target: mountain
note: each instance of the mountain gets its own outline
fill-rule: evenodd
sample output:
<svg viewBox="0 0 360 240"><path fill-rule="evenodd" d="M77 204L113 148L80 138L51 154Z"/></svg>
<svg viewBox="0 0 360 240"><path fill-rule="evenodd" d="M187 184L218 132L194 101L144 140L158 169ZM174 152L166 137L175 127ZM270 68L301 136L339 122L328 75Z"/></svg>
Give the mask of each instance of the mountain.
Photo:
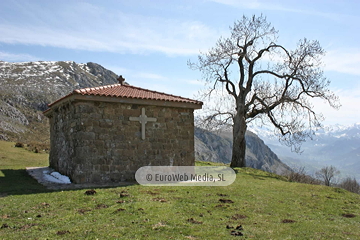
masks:
<svg viewBox="0 0 360 240"><path fill-rule="evenodd" d="M97 86L117 83L117 75L110 71L95 63L80 64L73 62L65 62L61 61L57 62L28 62L12 63L0 61L0 140L12 140L19 139L25 141L37 139L38 136L46 136L39 139L45 142L48 138L48 127L47 118L43 116L42 111L47 110L47 104L52 102L78 88L92 87Z"/></svg>
<svg viewBox="0 0 360 240"><path fill-rule="evenodd" d="M93 87L117 83L117 75L101 66L95 63L91 63L81 64L70 61L46 62L42 61L36 62L28 62L12 63L0 61L0 140L7 140L27 142L33 141L47 143L49 142L49 126L48 119L43 116L42 112L47 109L47 105L74 90L80 88ZM218 134L195 128L195 151L197 160L229 163L231 159L232 140L230 134L225 132ZM290 169L278 159L276 155L254 134L249 131L246 135L247 141L247 145L246 158L249 166L267 171L279 173Z"/></svg>
<svg viewBox="0 0 360 240"><path fill-rule="evenodd" d="M231 162L232 150L233 145L232 142L232 134L229 132L211 132L199 128L195 128L195 158L202 161L219 162L225 163L227 164ZM287 171L291 171L291 168L282 162L277 156L258 136L248 130L246 133L246 143L247 147L246 152L246 166L274 173L281 174Z"/></svg>
<svg viewBox="0 0 360 240"><path fill-rule="evenodd" d="M302 153L298 154L291 152L289 148L280 144L278 140L274 136L273 132L265 128L252 128L279 157L285 163L292 167L305 166L307 171L311 174L323 167L332 165L341 171L343 177L352 176L360 180L360 123L351 125L347 126L338 125L326 126L318 131L317 131L313 139L314 140L307 140L302 146Z"/></svg>

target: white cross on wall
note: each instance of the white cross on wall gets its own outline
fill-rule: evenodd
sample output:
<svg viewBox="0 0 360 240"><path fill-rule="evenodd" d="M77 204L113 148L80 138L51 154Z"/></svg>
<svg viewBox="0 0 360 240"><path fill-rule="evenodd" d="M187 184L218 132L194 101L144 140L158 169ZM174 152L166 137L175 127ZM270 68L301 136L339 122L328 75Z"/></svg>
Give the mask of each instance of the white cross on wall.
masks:
<svg viewBox="0 0 360 240"><path fill-rule="evenodd" d="M129 120L132 121L139 121L141 124L141 128L142 138L144 141L145 137L145 124L148 122L156 122L157 119L155 118L147 117L145 114L145 108L142 108L142 112L140 116L138 117L130 117Z"/></svg>

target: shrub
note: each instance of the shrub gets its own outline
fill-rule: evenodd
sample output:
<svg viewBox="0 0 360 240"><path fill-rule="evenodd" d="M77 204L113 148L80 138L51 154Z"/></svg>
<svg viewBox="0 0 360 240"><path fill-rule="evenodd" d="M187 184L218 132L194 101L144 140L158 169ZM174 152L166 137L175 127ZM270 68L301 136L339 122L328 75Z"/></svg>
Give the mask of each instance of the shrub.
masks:
<svg viewBox="0 0 360 240"><path fill-rule="evenodd" d="M24 147L24 144L20 142L16 142L18 143L15 143L15 147L22 148Z"/></svg>
<svg viewBox="0 0 360 240"><path fill-rule="evenodd" d="M317 185L321 184L321 182L307 174L305 170L305 167L298 167L300 168L296 168L291 171L287 172L285 175L288 179L289 181L294 182L304 183L309 184L313 184Z"/></svg>
<svg viewBox="0 0 360 240"><path fill-rule="evenodd" d="M356 180L355 178L347 177L339 184L339 188L340 187L351 192L355 193L360 194L360 185Z"/></svg>
<svg viewBox="0 0 360 240"><path fill-rule="evenodd" d="M26 149L30 151L35 153L44 152L48 153L50 149L50 148L49 144L47 144L36 142L31 142L27 144L27 148Z"/></svg>

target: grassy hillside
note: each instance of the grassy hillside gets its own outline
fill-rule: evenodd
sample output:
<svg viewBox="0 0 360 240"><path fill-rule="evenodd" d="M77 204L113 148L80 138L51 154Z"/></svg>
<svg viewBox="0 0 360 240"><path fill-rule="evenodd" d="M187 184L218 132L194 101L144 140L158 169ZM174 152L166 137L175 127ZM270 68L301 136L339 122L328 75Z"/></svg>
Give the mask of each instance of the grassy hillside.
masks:
<svg viewBox="0 0 360 240"><path fill-rule="evenodd" d="M22 149L12 147L10 143L0 142L0 197L0 239L172 239L360 239L360 196L341 189L321 186L292 183L279 176L248 168L238 170L236 182L226 187L149 187L134 185L126 187L95 189L96 195L84 195L86 190L62 191L49 192L35 182L23 172L24 166L43 166L47 164L47 154L35 154ZM236 230L234 234L241 232L244 236L232 236L232 230L241 224L244 230Z"/></svg>
<svg viewBox="0 0 360 240"><path fill-rule="evenodd" d="M44 192L44 187L39 184L26 173L25 168L33 166L48 166L48 154L43 154L35 153L28 151L23 148L14 148L15 143L0 141L0 196L14 194L24 194L38 192ZM0 217L2 210L0 207Z"/></svg>

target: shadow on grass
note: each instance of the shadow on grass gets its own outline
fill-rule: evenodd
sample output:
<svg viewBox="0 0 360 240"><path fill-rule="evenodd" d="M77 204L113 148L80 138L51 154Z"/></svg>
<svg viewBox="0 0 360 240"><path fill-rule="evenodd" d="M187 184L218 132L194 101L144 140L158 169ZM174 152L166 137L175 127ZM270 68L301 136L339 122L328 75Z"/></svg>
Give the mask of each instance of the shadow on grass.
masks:
<svg viewBox="0 0 360 240"><path fill-rule="evenodd" d="M100 185L92 186L88 185L78 186L71 187L67 189L49 189L45 186L37 182L34 178L29 175L25 169L0 169L0 173L2 172L4 176L0 176L0 197L4 197L10 195L21 195L42 193L77 190L93 188L108 188L123 187L135 184L133 183L126 184L114 186Z"/></svg>
<svg viewBox="0 0 360 240"><path fill-rule="evenodd" d="M51 192L46 187L40 184L27 173L25 169L0 169L4 176L0 176L0 196L13 195L31 194L38 193Z"/></svg>

